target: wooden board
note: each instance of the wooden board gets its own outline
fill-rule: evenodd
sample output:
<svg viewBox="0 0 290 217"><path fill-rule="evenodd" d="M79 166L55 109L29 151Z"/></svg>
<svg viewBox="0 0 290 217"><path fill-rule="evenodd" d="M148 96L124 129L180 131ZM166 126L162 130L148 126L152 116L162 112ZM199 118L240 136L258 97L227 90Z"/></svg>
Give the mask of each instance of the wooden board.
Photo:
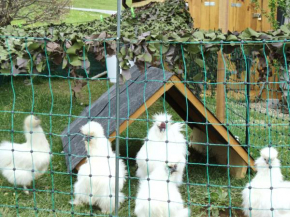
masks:
<svg viewBox="0 0 290 217"><path fill-rule="evenodd" d="M191 15L194 20L194 28L199 28L203 29L208 30L208 29L217 30L219 26L219 18L218 20L219 14L219 4L220 0L202 1L204 0L188 0L189 11ZM208 5L209 1L212 5Z"/></svg>

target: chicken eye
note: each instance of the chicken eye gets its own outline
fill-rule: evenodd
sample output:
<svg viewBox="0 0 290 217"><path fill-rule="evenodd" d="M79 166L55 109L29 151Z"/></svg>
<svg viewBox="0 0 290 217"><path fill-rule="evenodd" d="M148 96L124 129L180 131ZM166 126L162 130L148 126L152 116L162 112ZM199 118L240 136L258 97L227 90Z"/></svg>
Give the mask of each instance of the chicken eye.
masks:
<svg viewBox="0 0 290 217"><path fill-rule="evenodd" d="M268 161L266 160L268 159L264 158L265 161Z"/></svg>

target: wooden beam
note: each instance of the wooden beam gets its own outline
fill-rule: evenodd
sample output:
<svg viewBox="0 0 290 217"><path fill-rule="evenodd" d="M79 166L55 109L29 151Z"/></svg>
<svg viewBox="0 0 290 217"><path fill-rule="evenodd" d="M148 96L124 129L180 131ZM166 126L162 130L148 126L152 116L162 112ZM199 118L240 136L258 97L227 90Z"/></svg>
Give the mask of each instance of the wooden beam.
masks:
<svg viewBox="0 0 290 217"><path fill-rule="evenodd" d="M225 110L226 106L225 101L225 85L222 83L225 82L225 68L221 51L219 52L218 53L218 59L217 78L217 96L216 105L216 114L218 119L223 123L224 123L225 119Z"/></svg>
<svg viewBox="0 0 290 217"><path fill-rule="evenodd" d="M218 56L217 77L217 98L216 102L217 114L218 119L223 123L224 123L225 117L225 89L224 91L225 85L222 83L224 82L225 74L225 68L223 59L221 51L219 53L218 51ZM221 29L223 33L224 33L228 32L228 28L229 24L228 25L229 15L229 0L223 0L219 1L219 29Z"/></svg>
<svg viewBox="0 0 290 217"><path fill-rule="evenodd" d="M228 142L231 146L241 157L248 166L248 163L255 172L256 170L254 166L254 160L251 158L249 159L248 153L241 147L238 141L234 138L214 115L206 109L205 108L203 104L192 92L187 89L184 88L184 84L176 76L172 76L171 79L170 79L182 94L187 97L188 101L195 106L198 110L203 116L203 117L207 117L208 122L212 125L215 130L219 132L219 133L225 141L229 141Z"/></svg>

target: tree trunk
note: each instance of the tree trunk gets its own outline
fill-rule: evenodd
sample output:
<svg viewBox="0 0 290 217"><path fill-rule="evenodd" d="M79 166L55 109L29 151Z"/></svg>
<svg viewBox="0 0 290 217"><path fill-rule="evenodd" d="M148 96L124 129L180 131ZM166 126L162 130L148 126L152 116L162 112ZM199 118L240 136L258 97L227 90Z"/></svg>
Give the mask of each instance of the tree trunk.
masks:
<svg viewBox="0 0 290 217"><path fill-rule="evenodd" d="M10 25L13 19L10 15L10 13L13 7L12 8L13 3L11 2L14 0L1 0L0 5L1 9L0 10L1 10L0 19L0 25L1 27L4 26Z"/></svg>
<svg viewBox="0 0 290 217"><path fill-rule="evenodd" d="M127 4L126 5L126 0L122 0L122 5L125 9L129 8Z"/></svg>

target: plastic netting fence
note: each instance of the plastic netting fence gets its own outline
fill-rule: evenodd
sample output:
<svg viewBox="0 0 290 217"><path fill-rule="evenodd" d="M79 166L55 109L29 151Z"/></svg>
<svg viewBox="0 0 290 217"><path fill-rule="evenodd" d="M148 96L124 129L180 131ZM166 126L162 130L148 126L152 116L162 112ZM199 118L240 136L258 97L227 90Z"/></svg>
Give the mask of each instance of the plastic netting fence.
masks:
<svg viewBox="0 0 290 217"><path fill-rule="evenodd" d="M160 69L156 71L161 79L152 79L149 75L150 68L146 67L143 80L130 79L121 86L124 98L115 103L116 90L108 78L94 78L84 69L84 77L73 77L69 68L65 75L53 70L47 57L47 74L34 74L32 67L30 72L13 76L13 71L9 74L1 74L8 82L1 84L0 101L0 141L8 141L0 146L1 166L0 189L0 215L9 216L133 216L136 203L143 200L143 206L148 206L148 212L144 211L142 216L163 216L153 212L156 204L160 207L166 206L167 212L164 216L181 216L180 206L189 211L185 216L242 216L243 211L250 209L242 206L241 193L247 183L251 181L256 174L251 168L251 156L258 159L261 148L271 145L278 150L284 179L289 179L289 83L288 64L285 59L284 67L270 65L265 54L267 72L266 81L258 81L257 75L258 59L244 53L245 47L260 43L265 50L267 44L275 42L231 42L241 45L230 54L224 54L223 49L228 43L220 44L224 75L221 83L216 77L218 55L203 56L203 45L199 44L203 60L203 67L196 65L192 59L182 56L185 70L178 80L167 80L166 64L161 61ZM90 153L90 145L85 155L78 147L85 147L84 141L79 141L76 147L68 146L68 151L64 151L62 137L71 137L69 145L73 143L73 138L79 136L89 143L96 141L91 136L97 136L78 131L81 126L72 124L80 120L85 123L93 121L105 123L104 136L111 140L119 139L120 158L125 164L127 176L120 172L120 180L126 178L124 186L120 185L121 191L119 201L123 202L117 206L118 214L115 214L115 167L114 154L109 151L110 143L105 140L102 144L105 150L101 150ZM162 177L162 171L154 174L152 179L148 164L148 173L144 178L137 177L136 155L144 144L146 148L150 141L156 148L157 159L142 159L148 162L156 162L156 168L170 167ZM154 140L148 134L154 122L153 114L165 113L167 118L172 114L172 119L165 123L165 138ZM209 116L216 113L217 100L225 100L225 119L222 123L213 121ZM184 98L172 98L170 104L168 98L169 85L181 85L184 90ZM183 180L172 181L170 170L174 169L175 164L184 166ZM183 139L173 134L169 127L170 123L184 123ZM87 193L76 193L74 187L78 174L77 169L86 171L78 176L90 181L79 184L79 189L87 189ZM100 105L93 103L102 96L106 104L106 112L98 116L91 115ZM29 128L22 129L25 117L32 114L41 119L42 130L32 125L39 120L29 119ZM271 207L256 207L252 206L251 211L265 212L265 216L280 216ZM82 80L87 83L75 98L72 90L73 83ZM211 131L213 126L225 126L227 141L219 140L220 131ZM145 110L134 115L136 101L131 100L139 93L142 97L138 98ZM69 162L72 157L87 160L83 166L74 168ZM116 107L112 106L113 101L116 105L126 105L117 108L126 110L126 116L116 120ZM78 194L84 196L88 202L84 205L70 204ZM177 112L172 105L172 101L185 103L185 109ZM183 144L185 148L184 160L174 160ZM191 92L200 100L202 106L193 105L189 96ZM147 88L152 85L161 87L152 93L154 97L149 101L148 95L152 89ZM221 99L216 91L217 85L222 85L225 97ZM120 133L113 134L119 122L125 124ZM170 139L173 139L178 150L169 149ZM242 170L240 177L232 176L232 170ZM141 199L136 196L144 189L149 191ZM277 197L268 197L270 202L277 206ZM162 152L158 153L158 146L166 147L166 154ZM235 136L240 143L233 143L229 136ZM161 58L163 43L159 42L147 42L159 44ZM231 160L233 156L243 163L239 165ZM184 45L198 42L178 43L182 51ZM289 212L290 206L276 208ZM48 40L41 38L27 38L26 41L33 40ZM244 147L239 151L233 151L235 146ZM107 210L102 208L101 202L107 203ZM67 128L71 135L61 134ZM289 41L283 41L285 50ZM196 74L200 74L199 79L194 80ZM132 84L139 88L132 90ZM100 190L107 188L110 193ZM200 119L200 114L204 114L204 119ZM11 57L8 62L13 66ZM30 50L25 45L28 55ZM153 153L147 150L147 155ZM179 193L183 199L178 199ZM177 214L173 210L179 210ZM72 131L77 128L77 132Z"/></svg>

